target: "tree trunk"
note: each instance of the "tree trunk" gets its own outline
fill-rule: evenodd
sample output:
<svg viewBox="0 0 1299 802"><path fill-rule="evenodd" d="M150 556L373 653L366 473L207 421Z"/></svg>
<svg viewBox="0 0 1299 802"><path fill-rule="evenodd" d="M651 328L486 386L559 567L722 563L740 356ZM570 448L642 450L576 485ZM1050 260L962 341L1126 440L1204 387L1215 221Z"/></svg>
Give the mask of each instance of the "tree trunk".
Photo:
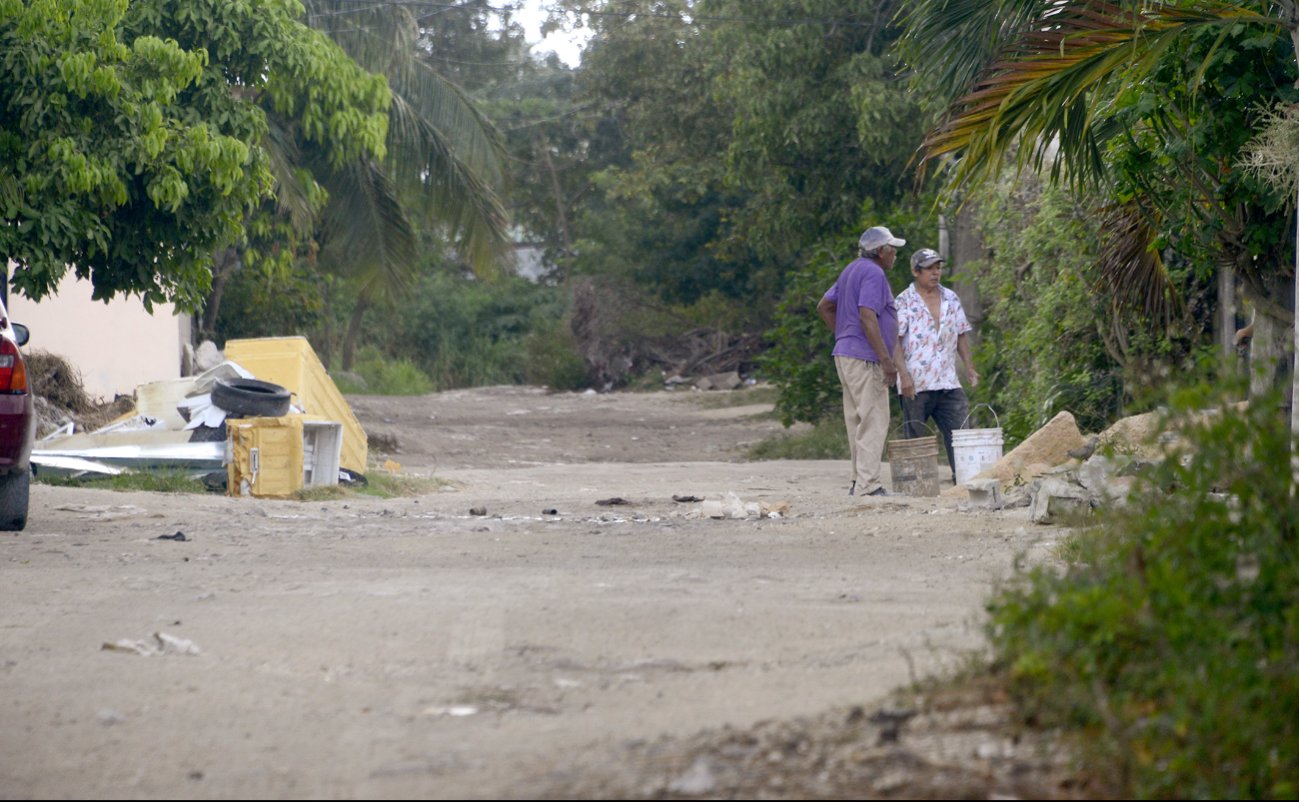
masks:
<svg viewBox="0 0 1299 802"><path fill-rule="evenodd" d="M1235 356L1235 324L1236 310L1234 273L1229 262L1219 264L1217 280L1218 310L1217 338L1223 359L1229 364Z"/></svg>
<svg viewBox="0 0 1299 802"><path fill-rule="evenodd" d="M556 209L556 222L560 235L564 254L572 254L572 245L567 216L566 205L550 151L550 147L546 138L542 137L540 144L540 150L543 156L550 180L552 194Z"/></svg>
<svg viewBox="0 0 1299 802"><path fill-rule="evenodd" d="M1296 269L1293 281L1295 306L1294 307L1291 347L1291 371L1290 394L1291 418L1291 449L1293 454L1299 441L1299 406L1295 405L1294 400L1299 397L1299 189L1296 193ZM1296 488L1292 485L1292 494Z"/></svg>
<svg viewBox="0 0 1299 802"><path fill-rule="evenodd" d="M341 348L341 368L345 371L352 371L354 362L356 343L360 336L363 316L369 305L369 298L362 292L357 298Z"/></svg>
<svg viewBox="0 0 1299 802"><path fill-rule="evenodd" d="M219 313L224 287L228 279L239 265L238 252L233 248L227 248L218 251L214 256L212 286L200 320L199 341L215 339L214 335Z"/></svg>
<svg viewBox="0 0 1299 802"><path fill-rule="evenodd" d="M1295 187L1296 210L1296 244L1294 286L1294 301L1292 351L1290 392L1292 401L1291 406L1291 446L1292 458L1299 446L1299 412L1292 400L1299 396L1299 364L1294 360L1299 360L1299 187ZM1282 0L1278 4L1281 10L1283 22L1288 26L1296 63L1299 67L1299 9L1293 0ZM1291 493L1293 497L1299 482L1294 479L1292 472L1292 482Z"/></svg>

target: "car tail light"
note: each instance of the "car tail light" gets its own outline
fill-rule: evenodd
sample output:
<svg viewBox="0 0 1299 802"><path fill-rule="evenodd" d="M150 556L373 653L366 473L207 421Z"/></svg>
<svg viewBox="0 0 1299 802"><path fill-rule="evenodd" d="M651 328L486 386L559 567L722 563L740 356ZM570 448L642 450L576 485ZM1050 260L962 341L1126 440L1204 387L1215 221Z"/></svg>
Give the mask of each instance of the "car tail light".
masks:
<svg viewBox="0 0 1299 802"><path fill-rule="evenodd" d="M17 345L7 338L0 337L0 392L15 393L25 393L29 390L27 373L25 363L18 349Z"/></svg>

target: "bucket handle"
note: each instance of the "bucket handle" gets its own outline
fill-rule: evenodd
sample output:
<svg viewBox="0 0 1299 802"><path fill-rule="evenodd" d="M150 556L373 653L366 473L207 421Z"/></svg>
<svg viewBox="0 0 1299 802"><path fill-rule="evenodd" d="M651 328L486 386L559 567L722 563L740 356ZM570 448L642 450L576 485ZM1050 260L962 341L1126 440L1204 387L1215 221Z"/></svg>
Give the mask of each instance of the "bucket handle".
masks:
<svg viewBox="0 0 1299 802"><path fill-rule="evenodd" d="M906 427L908 423L919 423L927 428L933 436L937 436L937 432L933 426L927 421L922 421L904 420L900 425L892 430L892 433L895 434Z"/></svg>
<svg viewBox="0 0 1299 802"><path fill-rule="evenodd" d="M998 415L997 414L991 405L986 403L982 403L974 406L967 415L965 419L961 424L960 429L965 429L967 424L974 412L976 410L980 407L987 407L992 413L997 424L997 428L1001 428Z"/></svg>

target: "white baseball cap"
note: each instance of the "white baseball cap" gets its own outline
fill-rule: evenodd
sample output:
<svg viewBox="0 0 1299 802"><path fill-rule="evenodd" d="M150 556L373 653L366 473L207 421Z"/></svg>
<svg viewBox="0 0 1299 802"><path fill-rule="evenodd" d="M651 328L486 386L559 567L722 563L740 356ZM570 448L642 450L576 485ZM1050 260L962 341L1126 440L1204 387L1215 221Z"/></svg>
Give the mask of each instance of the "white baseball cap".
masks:
<svg viewBox="0 0 1299 802"><path fill-rule="evenodd" d="M869 252L889 244L896 248L906 245L906 240L893 236L889 229L883 226L876 226L867 229L859 239L859 246L862 251Z"/></svg>

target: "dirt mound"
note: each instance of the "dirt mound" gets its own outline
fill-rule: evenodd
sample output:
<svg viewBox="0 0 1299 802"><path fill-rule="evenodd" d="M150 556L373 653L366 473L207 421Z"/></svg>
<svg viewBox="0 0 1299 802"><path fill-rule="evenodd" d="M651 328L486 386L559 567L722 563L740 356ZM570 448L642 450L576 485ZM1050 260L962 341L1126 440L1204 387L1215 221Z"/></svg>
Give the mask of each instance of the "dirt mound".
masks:
<svg viewBox="0 0 1299 802"><path fill-rule="evenodd" d="M753 727L705 731L693 736L632 743L607 753L594 752L565 771L553 772L549 785L539 785L539 798L901 799L1094 799L1103 789L1076 770L1071 755L1056 733L1029 729L1019 725L1002 683L988 676L932 683L926 694L909 698L903 693L872 710L858 705L786 720L767 720Z"/></svg>

